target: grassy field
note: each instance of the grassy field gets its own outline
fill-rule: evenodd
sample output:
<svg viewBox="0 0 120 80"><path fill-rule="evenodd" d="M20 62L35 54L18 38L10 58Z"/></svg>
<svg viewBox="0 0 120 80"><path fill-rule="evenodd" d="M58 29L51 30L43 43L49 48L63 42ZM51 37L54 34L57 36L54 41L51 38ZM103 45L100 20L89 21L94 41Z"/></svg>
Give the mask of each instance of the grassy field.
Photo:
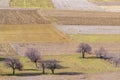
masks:
<svg viewBox="0 0 120 80"><path fill-rule="evenodd" d="M118 34L82 34L84 35L80 34L75 34L77 35L71 35L72 38L78 42L82 42L93 43L107 43L107 42L111 43L115 42L117 42L115 43L120 42L120 35Z"/></svg>
<svg viewBox="0 0 120 80"><path fill-rule="evenodd" d="M11 0L10 4L12 8L13 7L26 8L43 8L52 9L53 7L52 1L50 0Z"/></svg>
<svg viewBox="0 0 120 80"><path fill-rule="evenodd" d="M54 71L58 74L69 74L76 73L74 74L89 73L95 73L108 72L120 70L119 68L117 68L113 65L108 62L107 62L103 60L97 59L89 55L86 56L89 58L83 59L79 56L81 55L79 54L73 54L69 55L59 55L55 56L57 55L52 56L54 55L50 56L52 55L47 56L43 56L43 59L47 60L48 59L55 59L61 62L59 63L66 68L61 69ZM20 57L21 62L23 63L24 67L23 71L19 72L20 71L15 72L19 75L25 75L23 76L31 74L35 75L36 73L36 75L41 73L41 69L37 71L35 68L35 65L32 63L25 57ZM8 68L4 66L4 64L2 60L5 58L3 57L1 57L0 60L1 60L0 63L0 68L1 74L11 74L11 69ZM48 73L50 73L50 71L48 70L45 71Z"/></svg>
<svg viewBox="0 0 120 80"><path fill-rule="evenodd" d="M53 25L49 24L37 24L31 25L27 24L29 25L0 25L0 42L3 43L8 43L6 42L10 43L14 42L12 43L19 42L64 42L69 41L68 37L63 33L57 30Z"/></svg>

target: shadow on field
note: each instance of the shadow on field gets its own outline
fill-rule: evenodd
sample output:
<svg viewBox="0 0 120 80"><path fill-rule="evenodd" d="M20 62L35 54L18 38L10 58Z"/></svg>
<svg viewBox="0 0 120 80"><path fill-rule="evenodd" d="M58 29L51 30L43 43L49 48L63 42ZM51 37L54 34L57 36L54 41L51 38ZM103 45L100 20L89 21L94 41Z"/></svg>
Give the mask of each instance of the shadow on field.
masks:
<svg viewBox="0 0 120 80"><path fill-rule="evenodd" d="M22 77L27 76L37 76L42 74L40 73L21 73L19 74L11 75L13 74L5 74L1 76L22 76L20 77L24 76Z"/></svg>
<svg viewBox="0 0 120 80"><path fill-rule="evenodd" d="M40 73L23 73L19 74L16 74L16 76L34 76L43 75Z"/></svg>
<svg viewBox="0 0 120 80"><path fill-rule="evenodd" d="M23 71L38 71L38 69L23 69Z"/></svg>
<svg viewBox="0 0 120 80"><path fill-rule="evenodd" d="M7 58L0 58L0 61L3 61Z"/></svg>
<svg viewBox="0 0 120 80"><path fill-rule="evenodd" d="M28 76L34 76L47 75L81 75L85 73L73 72L64 72L52 74L50 73L43 74L38 72L39 73L21 73L13 75L11 74L4 74L1 76L19 76L23 77Z"/></svg>
<svg viewBox="0 0 120 80"><path fill-rule="evenodd" d="M84 59L97 59L97 57L93 56L86 56ZM79 57L79 59L83 59L82 57Z"/></svg>
<svg viewBox="0 0 120 80"><path fill-rule="evenodd" d="M97 57L93 56L89 57L84 58L86 59L97 59Z"/></svg>
<svg viewBox="0 0 120 80"><path fill-rule="evenodd" d="M73 72L61 72L63 73L58 73L55 75L78 75L83 74L85 73Z"/></svg>

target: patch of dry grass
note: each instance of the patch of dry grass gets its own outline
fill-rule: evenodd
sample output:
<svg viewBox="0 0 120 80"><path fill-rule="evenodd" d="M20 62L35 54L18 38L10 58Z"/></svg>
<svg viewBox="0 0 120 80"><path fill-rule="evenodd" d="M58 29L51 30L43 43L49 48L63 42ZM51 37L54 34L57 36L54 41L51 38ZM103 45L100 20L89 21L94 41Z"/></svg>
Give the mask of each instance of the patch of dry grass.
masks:
<svg viewBox="0 0 120 80"><path fill-rule="evenodd" d="M118 42L119 44L120 40L120 35L118 34L77 34L75 35L71 35L71 37L74 37L72 38L78 42L82 42L93 43L111 43Z"/></svg>
<svg viewBox="0 0 120 80"><path fill-rule="evenodd" d="M27 24L29 25L0 25L0 42L3 43L8 43L23 42L31 42L29 43L33 42L37 42L35 43L40 42L65 42L69 41L68 37L63 33L57 30L53 25L49 24L38 24L34 25L36 24L31 25Z"/></svg>

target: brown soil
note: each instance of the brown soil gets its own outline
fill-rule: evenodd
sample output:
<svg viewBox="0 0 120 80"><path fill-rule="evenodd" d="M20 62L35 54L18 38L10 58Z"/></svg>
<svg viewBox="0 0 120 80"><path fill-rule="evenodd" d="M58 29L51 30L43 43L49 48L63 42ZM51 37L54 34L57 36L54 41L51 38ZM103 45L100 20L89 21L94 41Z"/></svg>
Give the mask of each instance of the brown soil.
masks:
<svg viewBox="0 0 120 80"><path fill-rule="evenodd" d="M104 12L88 11L81 11L65 10L43 10L42 12L44 15L45 16L52 20L58 24L71 25L107 25L116 26L118 25L119 27L120 23L120 13L118 12ZM41 13L41 11L38 12Z"/></svg>
<svg viewBox="0 0 120 80"><path fill-rule="evenodd" d="M0 9L0 24L47 24L45 23L49 24L50 22L50 21L45 19L41 14L38 14L36 9Z"/></svg>

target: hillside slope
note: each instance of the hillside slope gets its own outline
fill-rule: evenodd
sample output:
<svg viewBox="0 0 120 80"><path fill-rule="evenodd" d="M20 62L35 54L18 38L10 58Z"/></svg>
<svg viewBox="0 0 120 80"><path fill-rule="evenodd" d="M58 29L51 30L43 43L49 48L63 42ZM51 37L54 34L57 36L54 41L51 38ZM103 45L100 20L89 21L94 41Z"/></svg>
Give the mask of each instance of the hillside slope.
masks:
<svg viewBox="0 0 120 80"><path fill-rule="evenodd" d="M11 43L20 42L64 42L68 41L68 37L64 34L56 29L52 24L38 24L34 25L36 24L31 25L27 24L29 25L25 24L27 25L0 25L0 42L4 42L2 43L7 42Z"/></svg>

